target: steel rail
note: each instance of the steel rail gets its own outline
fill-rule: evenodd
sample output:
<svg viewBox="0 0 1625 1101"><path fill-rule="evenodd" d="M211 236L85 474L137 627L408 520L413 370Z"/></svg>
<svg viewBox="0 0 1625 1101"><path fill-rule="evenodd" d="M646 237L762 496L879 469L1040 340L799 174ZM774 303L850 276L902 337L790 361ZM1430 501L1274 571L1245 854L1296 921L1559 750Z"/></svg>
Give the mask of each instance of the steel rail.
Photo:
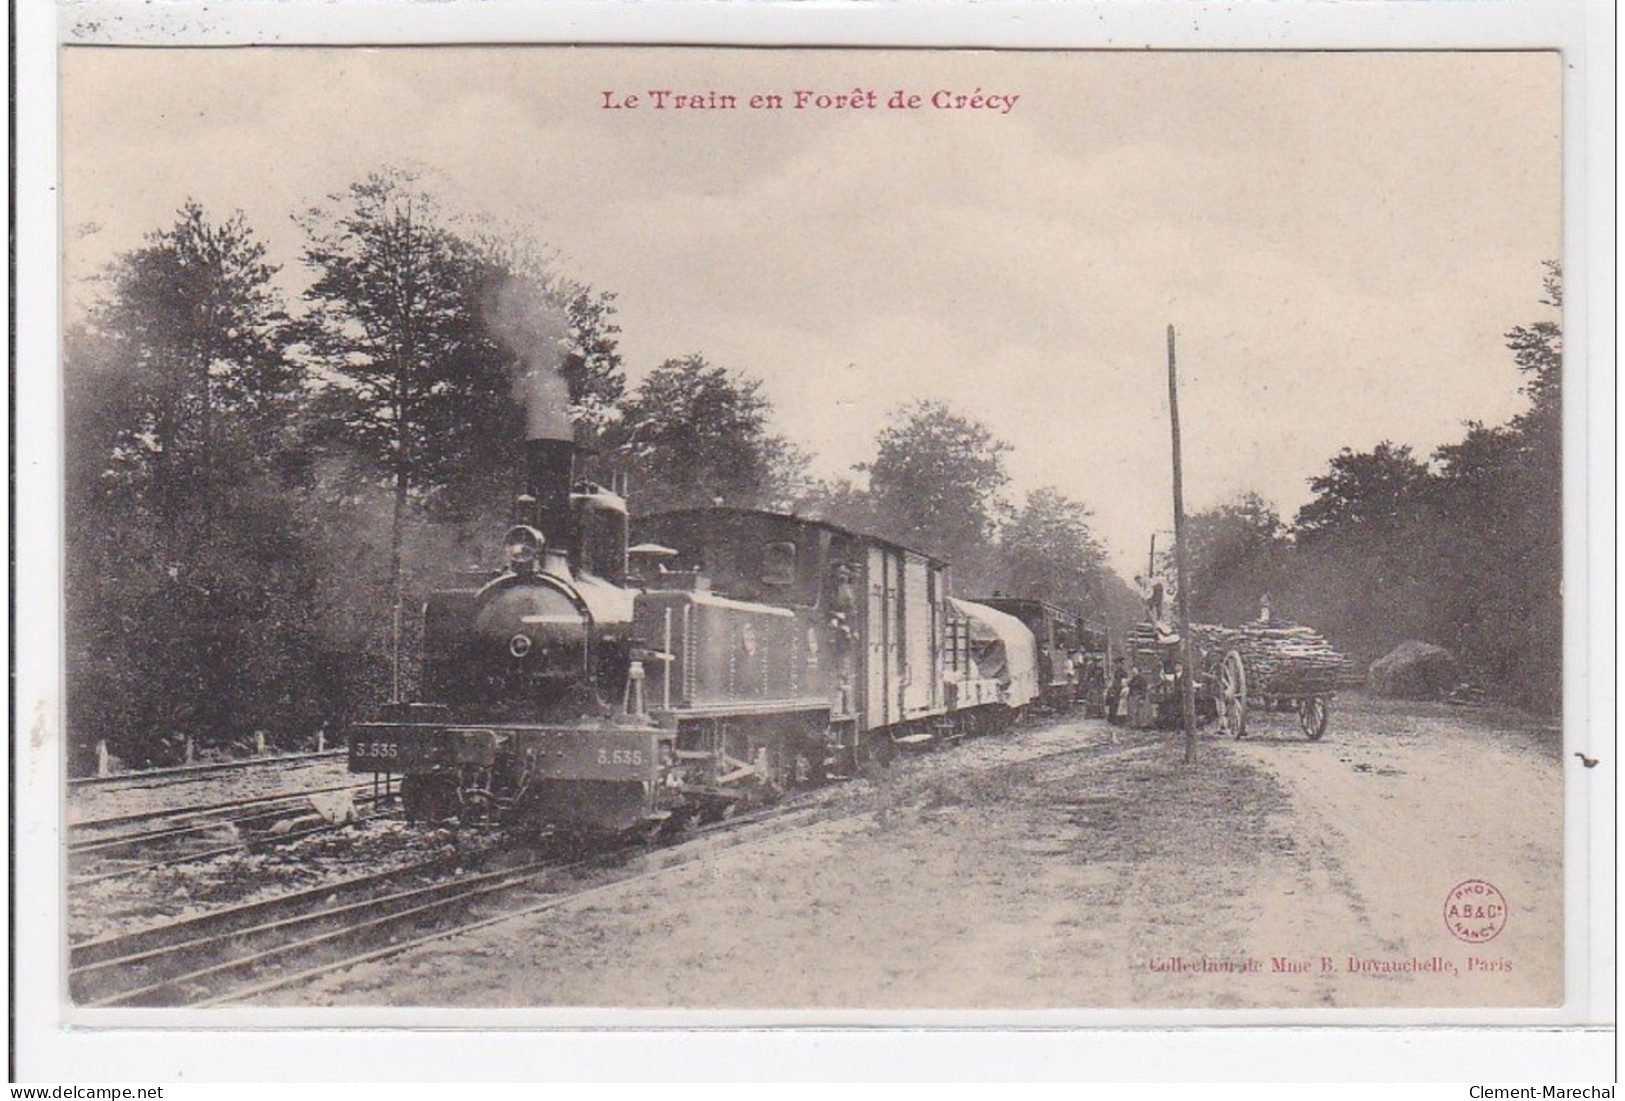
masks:
<svg viewBox="0 0 1625 1101"><path fill-rule="evenodd" d="M373 962L428 944L504 922L540 913L645 879L702 858L698 852L692 857L603 883L553 896L538 903L394 942L384 946L217 994L192 1004L203 1007L228 1004L310 980L363 963ZM802 807L814 793L805 797L699 828L682 841L699 841L766 821L781 827L763 836L738 840L725 846L728 851L775 841L791 830L871 816L877 813L872 807L841 815L822 815L823 807ZM1086 753L1098 758L1110 758L1143 748L1149 740L1124 743L1098 742L1042 753L1012 761L998 762L970 770L976 773L1038 764L1062 757ZM377 927L413 915L410 911L378 919ZM322 939L336 940L342 929ZM314 947L314 940L300 946ZM811 821L792 822L792 817Z"/></svg>
<svg viewBox="0 0 1625 1101"><path fill-rule="evenodd" d="M371 791L371 782L364 784L347 784L285 792L208 804L194 804L171 808L156 809L84 820L67 822L69 830L83 830L98 829L158 818L182 818L222 810L246 807L265 802L300 798L313 794L321 794L344 790Z"/></svg>
<svg viewBox="0 0 1625 1101"><path fill-rule="evenodd" d="M247 939L270 936L386 907L390 912L339 928L273 945L256 952L201 967L85 1002L88 1007L99 1008L136 1003L145 997L254 968L288 954L302 952L459 907L531 884L546 876L563 874L643 847L630 842L574 860L551 859L484 872L447 883L431 884L371 898L364 898L250 926L211 931L185 939L169 941L162 936L184 927L195 933L244 914L208 915L172 926L161 926L111 939L78 945L80 959L71 962L69 978L80 981L115 968L150 966L153 962L194 952L240 945ZM785 803L733 818L697 830L683 840L694 840L784 817ZM257 902L243 908L266 912L320 896L329 899L338 885L327 885L289 896ZM385 879L430 870L428 864L347 882L372 885ZM442 935L453 935L468 925L452 924ZM350 953L333 964L340 967L356 958ZM212 999L191 1004L214 1004ZM228 991L215 998L234 996Z"/></svg>
<svg viewBox="0 0 1625 1101"><path fill-rule="evenodd" d="M233 761L176 766L111 774L104 776L70 777L67 781L70 788L95 786L137 782L157 778L185 778L235 769L248 769L256 767L272 768L277 766L306 763L340 757L348 753L344 747L336 749L240 759Z"/></svg>
<svg viewBox="0 0 1625 1101"><path fill-rule="evenodd" d="M86 1003L93 1007L119 1005L191 982L253 967L286 954L307 949L346 936L522 885L552 871L568 870L577 864L560 864L557 860L538 862L512 869L503 869L445 883L431 884L373 898L365 898L244 928L217 933L79 966L70 972L70 980L115 968L139 965L208 948L237 944L248 938L272 935L343 918L358 912L409 904L403 909L391 909L389 913L312 936L276 944L256 952L178 974ZM594 857L576 863L585 864Z"/></svg>
<svg viewBox="0 0 1625 1101"><path fill-rule="evenodd" d="M397 878L433 874L469 860L480 860L482 855L459 852L400 867L316 885L293 892L206 912L182 919L123 932L79 940L69 945L69 972L121 955L137 954L176 936L200 935L205 931L231 927L236 922L251 922L259 917L290 905L298 905L339 895L362 891Z"/></svg>
<svg viewBox="0 0 1625 1101"><path fill-rule="evenodd" d="M120 966L139 966L170 955L240 942L243 938L315 925L379 907L406 905L363 922L273 946L248 955L176 975L88 1003L97 1007L123 1004L164 991L250 969L295 952L308 951L492 897L618 854L613 848L576 861L500 869L449 883L433 884L371 899L363 899L234 931L213 932L166 945L152 943L183 928L198 932L244 916L247 910L265 912L319 896L326 898L352 884L374 883L463 857L443 858L431 863L312 888L294 895L252 903L242 909L75 946L70 978ZM247 985L220 991L198 1001L179 1003L210 1006L238 1001L509 920L541 912L646 878L701 857L696 853L660 867L547 898L543 902L468 922L454 922L444 928ZM832 817L823 805L805 806L828 788L692 830L681 842L710 840L767 821L779 827L764 836L742 838L725 845L729 849L769 842L789 830L874 815L872 807ZM1083 753L1104 759L1142 748L1151 742L1136 740L1122 744L1100 741L972 767L972 773L1018 768Z"/></svg>
<svg viewBox="0 0 1625 1101"><path fill-rule="evenodd" d="M360 964L388 957L416 947L547 910L635 882L701 858L697 855L691 858L582 889L554 895L540 903L440 929L412 938L221 993L192 1004L202 1008L231 1003ZM381 927L435 909L451 906L524 884L518 883L507 886L497 886L387 916L353 930L344 929L288 947L306 948L367 928ZM719 832L730 832L762 821L754 817L739 817L701 828L683 842L698 841ZM784 831L776 831L766 836L732 843L729 850L779 839ZM799 812L816 818L815 824L871 815L876 812L868 810L831 819L817 817L816 809ZM604 853L555 870L567 871L603 858ZM527 882L547 873L543 872L526 878ZM770 816L776 821L781 815Z"/></svg>
<svg viewBox="0 0 1625 1101"><path fill-rule="evenodd" d="M160 840L253 821L270 816L282 805L293 808L308 802L310 796L341 791L351 791L363 795L357 802L371 802L370 785L343 785L219 804L203 809L190 809L178 812L159 812L138 816L123 816L123 822L169 818L187 819L217 812L256 809L255 813L239 817L218 817L190 824L151 830L125 832L109 837L100 837L69 843L67 850L70 854L90 852ZM103 823L70 823L70 831L80 831L95 828Z"/></svg>
<svg viewBox="0 0 1625 1101"><path fill-rule="evenodd" d="M326 823L273 836L262 836L193 853L181 854L132 866L89 875L69 878L68 887L74 888L171 866L203 860L263 845L279 845L289 841L341 828L354 823L378 820L382 815L376 813L337 823Z"/></svg>

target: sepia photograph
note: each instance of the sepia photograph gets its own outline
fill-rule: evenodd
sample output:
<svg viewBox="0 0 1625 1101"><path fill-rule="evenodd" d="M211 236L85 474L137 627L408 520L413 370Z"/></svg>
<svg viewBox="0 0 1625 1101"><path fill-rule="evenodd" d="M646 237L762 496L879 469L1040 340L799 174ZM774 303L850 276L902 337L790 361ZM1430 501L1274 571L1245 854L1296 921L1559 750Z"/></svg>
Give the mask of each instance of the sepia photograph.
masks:
<svg viewBox="0 0 1625 1101"><path fill-rule="evenodd" d="M1565 281L1564 58L1558 50L1191 51L485 45L123 48L68 43L59 50L62 735L60 765L60 1011L90 1025L106 1010L286 1013L408 1011L704 1011L728 1021L925 1021L934 1013L1240 1013L1251 1022L1415 1019L1565 1021L1589 1014L1566 813L1613 761L1571 713L1586 651L1564 646L1576 524L1565 495Z"/></svg>

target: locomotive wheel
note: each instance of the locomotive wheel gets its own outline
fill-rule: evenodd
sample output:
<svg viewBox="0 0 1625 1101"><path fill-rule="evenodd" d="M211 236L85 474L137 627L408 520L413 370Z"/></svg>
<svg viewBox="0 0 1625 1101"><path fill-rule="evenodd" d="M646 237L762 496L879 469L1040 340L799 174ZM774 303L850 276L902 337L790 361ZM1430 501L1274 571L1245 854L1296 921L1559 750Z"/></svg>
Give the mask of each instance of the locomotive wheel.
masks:
<svg viewBox="0 0 1625 1101"><path fill-rule="evenodd" d="M1323 697L1312 697L1298 701L1298 717L1300 726L1310 741L1318 741L1325 733L1329 719L1329 701Z"/></svg>
<svg viewBox="0 0 1625 1101"><path fill-rule="evenodd" d="M1220 727L1223 732L1238 740L1245 736L1247 712L1247 688L1245 667L1241 657L1236 650L1227 651L1218 670L1218 705Z"/></svg>
<svg viewBox="0 0 1625 1101"><path fill-rule="evenodd" d="M694 817L693 821L701 825L711 825L731 819L737 812L739 804L738 800L719 798L705 802Z"/></svg>
<svg viewBox="0 0 1625 1101"><path fill-rule="evenodd" d="M670 816L663 821L656 823L647 840L654 843L674 843L680 841L692 833L699 819L699 815L696 809L691 807L682 807L673 811Z"/></svg>
<svg viewBox="0 0 1625 1101"><path fill-rule="evenodd" d="M896 756L896 747L889 735L877 732L864 740L858 752L859 771L868 778L876 781L885 774Z"/></svg>
<svg viewBox="0 0 1625 1101"><path fill-rule="evenodd" d="M401 801L406 820L410 824L424 823L435 824L457 815L460 809L455 781L442 776L409 775L403 777L401 783Z"/></svg>

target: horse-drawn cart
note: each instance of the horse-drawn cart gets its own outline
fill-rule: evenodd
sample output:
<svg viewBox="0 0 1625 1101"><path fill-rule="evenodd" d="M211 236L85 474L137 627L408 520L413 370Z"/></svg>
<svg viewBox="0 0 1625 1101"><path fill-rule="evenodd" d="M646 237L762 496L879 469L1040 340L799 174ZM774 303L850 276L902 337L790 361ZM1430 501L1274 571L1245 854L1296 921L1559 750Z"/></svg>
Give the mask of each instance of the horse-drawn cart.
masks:
<svg viewBox="0 0 1625 1101"><path fill-rule="evenodd" d="M1193 648L1200 656L1196 663L1206 670L1222 728L1235 739L1246 736L1249 707L1294 711L1304 734L1313 742L1324 736L1328 726L1331 701L1347 659L1311 628L1279 623L1257 622L1234 628L1194 624L1191 629Z"/></svg>
<svg viewBox="0 0 1625 1101"><path fill-rule="evenodd" d="M1123 714L1128 725L1135 728L1159 727L1172 730L1180 725L1182 708L1181 651L1179 636L1164 625L1146 621L1130 629L1127 640L1128 675L1120 687ZM1215 699L1210 666L1198 647L1193 652L1193 665L1196 671L1194 693L1198 723L1206 722L1215 717Z"/></svg>

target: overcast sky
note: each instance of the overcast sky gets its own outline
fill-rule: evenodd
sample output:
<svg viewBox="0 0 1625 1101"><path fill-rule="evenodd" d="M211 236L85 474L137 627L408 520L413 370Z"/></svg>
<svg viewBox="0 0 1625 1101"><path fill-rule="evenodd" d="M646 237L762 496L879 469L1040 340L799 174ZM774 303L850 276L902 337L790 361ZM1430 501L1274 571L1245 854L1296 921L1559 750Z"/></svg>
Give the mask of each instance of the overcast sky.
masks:
<svg viewBox="0 0 1625 1101"><path fill-rule="evenodd" d="M564 49L70 49L63 58L63 200L66 277L79 280L166 223L189 195L219 217L241 208L297 283L300 237L289 216L386 162L427 167L452 204L524 225L558 251L565 274L618 295L623 348L634 380L664 358L694 352L764 379L782 431L814 453L816 474L834 475L867 458L889 411L912 398L938 398L983 421L1016 448L1009 462L1016 494L1050 483L1090 506L1120 568L1132 569L1153 530L1170 528L1165 326L1178 328L1188 511L1252 489L1291 515L1334 452L1391 439L1425 452L1460 437L1465 420L1501 421L1523 407L1503 332L1541 318L1541 261L1560 255L1560 69L1556 54L1290 54ZM878 109L795 109L794 91L875 91ZM657 109L652 90L737 95L736 110ZM932 107L935 92L1016 96L990 111ZM637 109L605 110L604 93L639 95ZM783 94L784 109L750 109L751 94ZM896 90L923 97L918 109L885 109Z"/></svg>

